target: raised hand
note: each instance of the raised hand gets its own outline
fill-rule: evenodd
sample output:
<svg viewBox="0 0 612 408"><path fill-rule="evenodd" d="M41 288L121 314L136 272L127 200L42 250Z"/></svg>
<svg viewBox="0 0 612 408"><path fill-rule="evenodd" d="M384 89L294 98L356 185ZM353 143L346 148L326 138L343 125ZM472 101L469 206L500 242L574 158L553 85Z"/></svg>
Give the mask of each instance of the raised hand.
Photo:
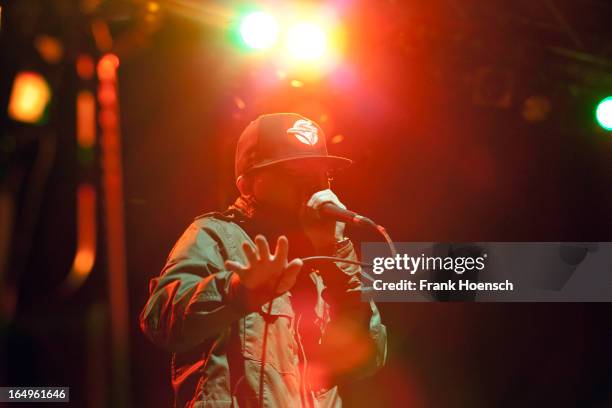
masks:
<svg viewBox="0 0 612 408"><path fill-rule="evenodd" d="M302 259L296 258L288 262L288 239L284 236L280 236L277 241L275 253L271 254L269 245L265 237L261 235L257 235L254 240L256 245L254 248L249 242L245 242L241 245L247 260L246 266L234 261L228 260L225 263L226 268L234 272L239 276L241 284L248 289L253 290L266 292L275 296L283 293L292 288L303 265Z"/></svg>

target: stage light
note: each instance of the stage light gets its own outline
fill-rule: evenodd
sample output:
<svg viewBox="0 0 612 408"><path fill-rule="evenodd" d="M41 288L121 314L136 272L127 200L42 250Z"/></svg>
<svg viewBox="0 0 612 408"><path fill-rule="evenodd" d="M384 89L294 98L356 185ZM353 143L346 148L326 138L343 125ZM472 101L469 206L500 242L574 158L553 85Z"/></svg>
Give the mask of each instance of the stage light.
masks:
<svg viewBox="0 0 612 408"><path fill-rule="evenodd" d="M341 143L344 139L344 135L340 134L336 134L338 135L333 136L330 141L332 144L336 144Z"/></svg>
<svg viewBox="0 0 612 408"><path fill-rule="evenodd" d="M62 43L57 39L51 36L45 35L40 35L35 38L34 44L39 53L44 60L50 64L57 64L61 60L64 53L64 48Z"/></svg>
<svg viewBox="0 0 612 408"><path fill-rule="evenodd" d="M292 57L298 60L311 61L321 58L326 52L328 43L326 32L318 25L310 23L301 23L294 26L288 31L287 40L287 48Z"/></svg>
<svg viewBox="0 0 612 408"><path fill-rule="evenodd" d="M71 270L60 287L60 290L65 294L70 294L79 288L83 284L90 274L96 261L97 233L96 210L96 191L94 186L89 183L84 183L78 186L77 195L77 247Z"/></svg>
<svg viewBox="0 0 612 408"><path fill-rule="evenodd" d="M612 96L608 96L601 101L598 105L596 109L596 119L599 125L603 128L608 131L612 130Z"/></svg>
<svg viewBox="0 0 612 408"><path fill-rule="evenodd" d="M95 66L93 60L90 56L85 54L82 54L77 57L76 64L76 70L79 77L83 80L88 80L92 78L95 70Z"/></svg>
<svg viewBox="0 0 612 408"><path fill-rule="evenodd" d="M37 123L41 121L43 117L45 109L51 97L51 90L45 79L39 74L35 72L21 72L16 75L13 85L8 108L8 113L11 118L18 121L29 123Z"/></svg>
<svg viewBox="0 0 612 408"><path fill-rule="evenodd" d="M235 96L234 99L234 103L236 107L240 110L244 110L246 108L246 104L244 100L238 96Z"/></svg>
<svg viewBox="0 0 612 408"><path fill-rule="evenodd" d="M100 51L105 52L111 50L113 46L113 39L108 23L104 20L100 18L94 19L91 23L91 29L93 37L97 47Z"/></svg>
<svg viewBox="0 0 612 408"><path fill-rule="evenodd" d="M522 115L525 120L532 123L541 122L545 120L551 112L552 106L550 99L548 97L541 95L532 95L525 100L523 104L522 111Z"/></svg>
<svg viewBox="0 0 612 408"><path fill-rule="evenodd" d="M119 60L117 56L113 54L105 54L99 61L97 67L97 72L98 76L101 81L114 81L116 76L116 71L119 65Z"/></svg>
<svg viewBox="0 0 612 408"><path fill-rule="evenodd" d="M96 192L93 186L87 182L79 186L77 194L77 228L78 243L77 252L73 264L73 273L82 278L87 277L93 268L96 256Z"/></svg>
<svg viewBox="0 0 612 408"><path fill-rule="evenodd" d="M155 13L159 11L159 4L156 2L152 1L147 3L147 11L151 13Z"/></svg>
<svg viewBox="0 0 612 408"><path fill-rule="evenodd" d="M76 118L77 122L76 126L78 145L84 148L91 148L95 145L96 123L95 119L96 117L96 105L94 96L89 90L83 90L78 93L77 98Z"/></svg>
<svg viewBox="0 0 612 408"><path fill-rule="evenodd" d="M240 35L244 43L249 47L253 49L260 50L267 49L271 47L277 42L279 33L279 27L275 18L268 13L261 11L257 11L249 14L244 17L240 25Z"/></svg>
<svg viewBox="0 0 612 408"><path fill-rule="evenodd" d="M246 10L238 11L232 21L229 32L232 41L243 49L265 51L257 53L257 58L250 60L255 63L265 64L260 71L260 83L268 83L271 78L270 74L280 80L287 80L287 84L296 87L317 80L337 67L341 61L346 38L346 34L335 9L328 6L301 5L275 9L274 14L261 10ZM292 78L300 82L291 82Z"/></svg>

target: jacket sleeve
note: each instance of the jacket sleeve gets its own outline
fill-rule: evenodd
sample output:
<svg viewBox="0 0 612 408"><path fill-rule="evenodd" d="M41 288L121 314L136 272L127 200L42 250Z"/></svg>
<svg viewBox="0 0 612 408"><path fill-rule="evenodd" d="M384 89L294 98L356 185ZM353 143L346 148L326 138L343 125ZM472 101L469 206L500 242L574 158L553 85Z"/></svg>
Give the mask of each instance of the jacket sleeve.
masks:
<svg viewBox="0 0 612 408"><path fill-rule="evenodd" d="M208 232L194 223L189 226L173 248L159 277L151 280L149 290L150 294L147 302L140 315L140 325L142 330L153 343L170 351L179 352L188 350L220 332L234 321L248 313L241 291L237 275L224 269L224 264L218 244Z"/></svg>
<svg viewBox="0 0 612 408"><path fill-rule="evenodd" d="M356 359L338 363L340 371L336 377L338 382L344 382L357 380L373 374L385 365L387 354L387 331L376 304L371 300L367 301L362 300L361 271L361 266L346 263L336 262L334 266L325 271L324 277L326 288L324 294L325 299L330 305L331 320L324 332L321 343L323 347L328 349L323 352L330 358L346 358L349 354ZM335 250L335 256L349 260L358 260L352 242L348 240ZM353 349L353 353L346 353L347 348Z"/></svg>

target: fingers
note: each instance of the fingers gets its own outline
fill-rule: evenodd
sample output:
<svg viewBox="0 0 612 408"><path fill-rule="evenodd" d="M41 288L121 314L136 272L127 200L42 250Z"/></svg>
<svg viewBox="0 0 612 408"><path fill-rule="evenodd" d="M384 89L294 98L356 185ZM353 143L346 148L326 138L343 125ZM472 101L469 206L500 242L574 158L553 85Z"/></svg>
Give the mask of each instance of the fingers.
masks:
<svg viewBox="0 0 612 408"><path fill-rule="evenodd" d="M288 264L285 270L285 274L287 274L295 276L299 273L303 265L303 261L299 258L295 258Z"/></svg>
<svg viewBox="0 0 612 408"><path fill-rule="evenodd" d="M263 260L267 261L270 260L271 255L269 245L265 237L261 235L257 235L255 238L255 242L258 250L259 260Z"/></svg>
<svg viewBox="0 0 612 408"><path fill-rule="evenodd" d="M280 236L277 240L275 253L273 258L283 266L287 263L288 249L288 239L284 236Z"/></svg>
<svg viewBox="0 0 612 408"><path fill-rule="evenodd" d="M301 269L303 265L303 261L297 257L291 261L287 266L283 272L277 285L276 289L276 293L282 293L290 289L296 284L297 276Z"/></svg>
<svg viewBox="0 0 612 408"><path fill-rule="evenodd" d="M327 191L332 191L328 189L320 191L319 191L313 194L308 201L306 205L308 207L314 208L316 209L318 207L314 207L315 201L316 203L319 199L319 197Z"/></svg>
<svg viewBox="0 0 612 408"><path fill-rule="evenodd" d="M246 269L243 265L238 262L233 261L229 260L226 260L224 264L226 268L227 269L238 274L240 276L242 276L246 270Z"/></svg>
<svg viewBox="0 0 612 408"><path fill-rule="evenodd" d="M321 205L326 202L330 202L346 210L346 205L342 204L336 195L331 189L326 189L315 193L311 197L305 206L310 207L316 210Z"/></svg>
<svg viewBox="0 0 612 408"><path fill-rule="evenodd" d="M257 235L254 240L256 248L252 246L249 242L244 242L242 246L247 262L245 266L238 262L230 260L225 261L225 267L229 270L236 273L241 279L246 287L253 288L267 286L269 290L276 286L277 293L282 293L290 289L296 283L297 275L302 267L303 263L301 259L295 259L287 264L288 250L288 240L285 236L281 236L277 239L276 248L274 256L271 255L269 245L265 237L261 235Z"/></svg>
<svg viewBox="0 0 612 408"><path fill-rule="evenodd" d="M249 242L246 241L242 243L242 248L245 255L250 265L252 265L256 264L259 258L253 247Z"/></svg>

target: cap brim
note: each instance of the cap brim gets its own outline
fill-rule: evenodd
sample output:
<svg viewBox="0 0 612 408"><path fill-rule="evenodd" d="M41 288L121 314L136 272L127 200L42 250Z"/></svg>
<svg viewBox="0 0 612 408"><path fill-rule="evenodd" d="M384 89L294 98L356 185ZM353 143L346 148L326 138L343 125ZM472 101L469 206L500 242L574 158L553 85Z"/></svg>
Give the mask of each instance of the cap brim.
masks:
<svg viewBox="0 0 612 408"><path fill-rule="evenodd" d="M350 166L354 162L347 158L336 156L329 156L302 156L286 157L281 159L273 160L268 162L260 163L252 167L249 171L256 169L264 168L270 166L280 163L292 161L311 161L315 162L324 163L328 166L329 170L342 170Z"/></svg>

